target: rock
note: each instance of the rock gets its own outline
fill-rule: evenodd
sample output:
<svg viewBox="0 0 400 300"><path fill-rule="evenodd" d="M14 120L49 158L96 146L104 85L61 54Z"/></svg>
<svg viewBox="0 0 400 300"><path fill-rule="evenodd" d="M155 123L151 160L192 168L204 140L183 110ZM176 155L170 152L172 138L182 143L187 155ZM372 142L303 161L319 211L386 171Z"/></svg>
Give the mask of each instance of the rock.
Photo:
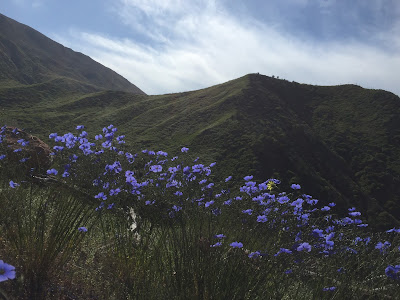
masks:
<svg viewBox="0 0 400 300"><path fill-rule="evenodd" d="M29 170L33 169L33 174L38 174L45 173L50 166L52 161L52 158L50 154L52 151L48 145L38 138L22 130L15 127L11 127L7 126L3 132L3 136L5 133L5 141L7 148L7 156L9 161L17 163L24 164ZM26 159L26 161L21 161L21 159ZM22 149L19 152L18 149Z"/></svg>

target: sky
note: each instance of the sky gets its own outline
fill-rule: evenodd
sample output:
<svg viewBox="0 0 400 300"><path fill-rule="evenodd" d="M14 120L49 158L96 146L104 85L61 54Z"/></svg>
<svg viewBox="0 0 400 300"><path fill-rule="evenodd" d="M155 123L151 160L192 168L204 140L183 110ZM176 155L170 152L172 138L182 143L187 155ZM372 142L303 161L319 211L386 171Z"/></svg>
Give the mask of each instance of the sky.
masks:
<svg viewBox="0 0 400 300"><path fill-rule="evenodd" d="M252 73L260 73L302 83L322 85L356 84L366 88L388 90L400 96L400 1L396 0L213 0L71 0L67 1L47 0L1 0L0 8L1 13L33 28L65 46L89 56L120 74L148 94L161 94L182 92L199 89L222 83Z"/></svg>

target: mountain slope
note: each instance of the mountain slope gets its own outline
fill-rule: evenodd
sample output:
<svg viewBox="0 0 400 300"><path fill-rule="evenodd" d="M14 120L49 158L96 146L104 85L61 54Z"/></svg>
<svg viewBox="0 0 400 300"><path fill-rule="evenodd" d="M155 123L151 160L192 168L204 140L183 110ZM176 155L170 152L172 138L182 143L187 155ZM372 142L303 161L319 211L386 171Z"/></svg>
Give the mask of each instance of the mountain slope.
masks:
<svg viewBox="0 0 400 300"><path fill-rule="evenodd" d="M144 94L141 90L127 80L110 69L103 66L84 54L76 52L55 42L33 29L1 14L0 15L0 85L7 86L19 83L27 85L45 82L60 77L72 79L87 84L94 85L100 90L118 90L140 94Z"/></svg>
<svg viewBox="0 0 400 300"><path fill-rule="evenodd" d="M62 132L73 128L77 123L89 125L89 132L100 128L111 123L119 127L138 150L143 147L176 152L183 145L191 147L191 155L204 157L208 162L218 160L218 172L221 176L234 175L236 179L252 173L261 181L273 176L287 183L300 183L306 192L318 198L324 203L335 202L343 209L349 205L355 205L368 215L370 223L378 228L399 224L400 208L400 162L400 99L389 92L365 89L352 85L325 87L306 85L255 74L250 75L205 89L183 93L153 96L137 95L121 92L91 92L89 87L81 86L89 94L61 100L55 103L44 97L33 107L24 106L24 113L19 112L17 101L7 105L8 115L17 119L21 126L40 135L48 134L49 130ZM7 90L0 90L0 99ZM24 118L28 113L31 118Z"/></svg>

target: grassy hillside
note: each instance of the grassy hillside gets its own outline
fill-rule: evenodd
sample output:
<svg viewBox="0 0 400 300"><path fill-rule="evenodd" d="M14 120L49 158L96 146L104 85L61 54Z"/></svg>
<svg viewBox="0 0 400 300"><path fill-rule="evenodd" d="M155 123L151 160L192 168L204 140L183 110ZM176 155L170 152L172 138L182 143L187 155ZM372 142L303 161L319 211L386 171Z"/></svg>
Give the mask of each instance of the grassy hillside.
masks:
<svg viewBox="0 0 400 300"><path fill-rule="evenodd" d="M217 160L219 175L233 175L238 178L252 173L262 181L274 175L287 184L294 182L302 184L307 192L327 203L334 201L340 206L357 205L367 214L372 225L385 227L397 224L400 213L399 123L400 103L399 98L388 92L364 89L353 85L330 87L320 87L295 83L255 74L251 74L241 78L209 88L191 92L154 96L136 95L130 93L92 90L90 86L81 84L77 92L63 97L71 81L66 80L59 82L52 81L27 87L26 93L11 87L0 89L3 112L10 120L16 120L18 125L42 137L53 131L62 132L72 130L76 124L86 124L90 133L111 123L119 127L137 151L144 147L156 150L175 151L182 146L192 147L194 155L200 155L210 162Z"/></svg>

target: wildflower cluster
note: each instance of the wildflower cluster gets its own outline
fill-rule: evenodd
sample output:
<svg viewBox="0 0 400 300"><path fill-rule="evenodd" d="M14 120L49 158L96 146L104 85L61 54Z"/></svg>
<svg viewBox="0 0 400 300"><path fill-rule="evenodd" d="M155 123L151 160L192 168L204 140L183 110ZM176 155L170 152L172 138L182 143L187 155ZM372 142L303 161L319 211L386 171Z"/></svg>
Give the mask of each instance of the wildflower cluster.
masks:
<svg viewBox="0 0 400 300"><path fill-rule="evenodd" d="M46 174L51 175L61 174L62 180L82 187L80 179L83 173L91 184L85 186L87 193L91 193L98 202L98 210L120 208L127 212L133 208L136 212L159 211L163 218L172 218L182 213L186 206L202 206L212 209L213 203L210 193L214 184L209 179L211 169L215 164L207 166L200 164L187 165L176 156L169 158L168 153L161 151L143 150L138 153L133 154L122 149L125 143L123 135L116 136L117 128L111 125L104 128L101 134L96 135L94 141L90 141L87 133L82 125L75 128L81 132L77 134L68 133L63 135L53 133L48 136L56 142L52 155L63 163L57 168L49 169ZM196 186L201 189L192 189L191 195L183 195L183 191ZM181 151L184 155L190 150L186 147L182 147ZM83 160L90 161L90 166L81 164Z"/></svg>

